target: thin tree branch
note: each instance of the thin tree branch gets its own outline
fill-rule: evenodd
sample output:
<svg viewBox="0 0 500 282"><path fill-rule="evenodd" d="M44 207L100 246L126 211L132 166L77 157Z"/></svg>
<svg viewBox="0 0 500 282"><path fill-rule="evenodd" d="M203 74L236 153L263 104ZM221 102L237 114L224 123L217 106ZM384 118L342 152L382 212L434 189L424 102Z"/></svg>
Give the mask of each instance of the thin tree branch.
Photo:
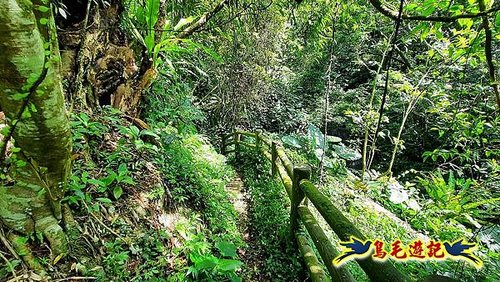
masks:
<svg viewBox="0 0 500 282"><path fill-rule="evenodd" d="M323 185L325 160L327 147L328 121L329 101L329 97L331 93L333 88L334 82L331 77L335 58L335 48L336 40L335 42L336 23L338 14L339 6L339 2L337 2L335 8L334 14L332 20L332 38L330 48L330 54L329 65L326 73L327 79L327 88L325 92L324 120L323 150L321 156L319 167L320 171L319 181L321 186Z"/></svg>
<svg viewBox="0 0 500 282"><path fill-rule="evenodd" d="M191 35L197 31L201 28L214 16L226 6L230 1L231 0L223 0L216 6L210 11L204 14L199 20L192 24L184 30L179 34L177 36L178 39L182 39L187 37Z"/></svg>
<svg viewBox="0 0 500 282"><path fill-rule="evenodd" d="M485 16L489 15L488 14L496 12L500 10L500 5L498 5L487 10L483 10L479 13L463 14L452 16L432 16L410 15L402 14L400 19L407 20L417 20L421 21L442 22L453 22L459 19L474 18ZM394 20L398 19L398 12L389 9L382 4L381 0L369 0L369 1L375 9L384 15Z"/></svg>
<svg viewBox="0 0 500 282"><path fill-rule="evenodd" d="M367 170L369 170L375 155L376 143L377 138L380 128L384 109L387 97L388 92L389 76L392 59L395 47L398 39L398 35L402 20L402 15L404 4L404 0L400 0L398 15L396 19L395 29L391 44L391 48L389 51L387 64L386 69L386 74L384 90L381 103L379 110L379 114L377 123L373 138L373 142L371 145L371 152L370 159L367 165Z"/></svg>
<svg viewBox="0 0 500 282"><path fill-rule="evenodd" d="M497 109L500 110L500 95L499 86L496 81L495 74L495 67L493 62L492 49L492 32L490 26L489 20L487 16L483 16L482 20L483 22L483 26L485 30L485 44L484 48L487 65L488 67L489 77L496 97ZM479 7L481 11L486 11L486 5L484 0L479 0Z"/></svg>

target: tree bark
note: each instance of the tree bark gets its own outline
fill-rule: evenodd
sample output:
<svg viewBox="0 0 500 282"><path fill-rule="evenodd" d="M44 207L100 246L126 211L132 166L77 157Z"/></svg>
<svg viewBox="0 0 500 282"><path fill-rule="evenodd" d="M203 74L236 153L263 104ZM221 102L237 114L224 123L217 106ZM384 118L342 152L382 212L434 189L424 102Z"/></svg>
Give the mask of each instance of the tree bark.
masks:
<svg viewBox="0 0 500 282"><path fill-rule="evenodd" d="M68 244L65 234L59 222L62 217L60 201L64 194L66 183L70 170L71 137L69 122L65 109L60 70L60 59L53 16L48 1L36 0L0 0L0 64L0 107L4 111L10 131L2 142L7 143L9 138L13 137L15 149L10 155L8 161L2 162L1 166L8 171L8 181L0 182L0 220L6 227L19 234L30 235L36 232L42 233L49 242L53 255L57 258L66 253Z"/></svg>

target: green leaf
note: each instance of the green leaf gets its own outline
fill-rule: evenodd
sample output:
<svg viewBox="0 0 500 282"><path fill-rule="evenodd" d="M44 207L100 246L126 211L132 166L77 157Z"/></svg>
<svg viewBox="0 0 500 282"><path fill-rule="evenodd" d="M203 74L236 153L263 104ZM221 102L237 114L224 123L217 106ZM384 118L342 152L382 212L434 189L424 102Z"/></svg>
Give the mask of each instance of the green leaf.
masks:
<svg viewBox="0 0 500 282"><path fill-rule="evenodd" d="M323 150L324 151L328 148L327 143L326 145L324 141L325 141L324 135L320 130L320 129L313 124L310 123L308 129L309 136L310 142L314 150L318 148Z"/></svg>
<svg viewBox="0 0 500 282"><path fill-rule="evenodd" d="M222 256L226 257L235 258L237 254L236 253L237 248L236 247L233 243L224 241L222 242L216 242L215 246L220 252Z"/></svg>
<svg viewBox="0 0 500 282"><path fill-rule="evenodd" d="M30 93L17 93L13 95L12 98L17 101L22 100L30 95L28 94Z"/></svg>
<svg viewBox="0 0 500 282"><path fill-rule="evenodd" d="M110 173L107 177L103 178L101 178L101 179L105 186L108 186L116 179L117 175L116 173L111 171L112 172L108 172Z"/></svg>
<svg viewBox="0 0 500 282"><path fill-rule="evenodd" d="M45 13L49 11L50 9L48 7L44 6L38 6L38 10L43 13Z"/></svg>
<svg viewBox="0 0 500 282"><path fill-rule="evenodd" d="M218 265L219 261L219 259L212 255L204 256L200 255L196 253L191 253L190 255L190 259L195 265L196 270L211 269L212 269Z"/></svg>
<svg viewBox="0 0 500 282"><path fill-rule="evenodd" d="M144 14L145 14L146 21L149 28L153 28L156 24L158 20L160 5L160 0L149 0L144 2L146 2L146 10Z"/></svg>
<svg viewBox="0 0 500 282"><path fill-rule="evenodd" d="M102 181L95 179L89 179L87 183L92 185L99 186L105 186L105 183Z"/></svg>
<svg viewBox="0 0 500 282"><path fill-rule="evenodd" d="M126 164L125 163L121 163L118 168L118 174L121 175L126 175L128 173L128 169Z"/></svg>
<svg viewBox="0 0 500 282"><path fill-rule="evenodd" d="M193 17L189 17L187 18L183 18L180 20L179 21L174 28L175 31L176 29L176 31L180 29L186 25L191 23L194 19Z"/></svg>
<svg viewBox="0 0 500 282"><path fill-rule="evenodd" d="M7 136L10 132L10 126L6 126L4 127L0 130L0 134L4 135L2 136Z"/></svg>
<svg viewBox="0 0 500 282"><path fill-rule="evenodd" d="M151 33L147 35L144 40L146 46L149 52L151 53L151 52L155 46L155 44L154 33Z"/></svg>
<svg viewBox="0 0 500 282"><path fill-rule="evenodd" d="M41 18L39 21L41 25L47 25L48 23L48 19L46 18Z"/></svg>
<svg viewBox="0 0 500 282"><path fill-rule="evenodd" d="M214 50L210 48L205 46L201 46L201 47L205 53L215 60L216 62L221 63L224 61L222 56L219 54Z"/></svg>
<svg viewBox="0 0 500 282"><path fill-rule="evenodd" d="M22 119L27 119L31 118L32 115L31 114L28 108L26 108L23 112L21 116Z"/></svg>
<svg viewBox="0 0 500 282"><path fill-rule="evenodd" d="M218 267L221 271L228 272L233 272L240 268L243 264L241 261L235 260L233 260L223 259L219 261Z"/></svg>
<svg viewBox="0 0 500 282"><path fill-rule="evenodd" d="M421 12L422 16L428 16L430 15L435 11L436 7L434 5L430 5L427 7Z"/></svg>
<svg viewBox="0 0 500 282"><path fill-rule="evenodd" d="M346 160L354 161L359 159L362 157L360 153L357 151L353 149L349 148L342 144L338 145L333 145L333 148L337 155L342 158Z"/></svg>
<svg viewBox="0 0 500 282"><path fill-rule="evenodd" d="M131 178L133 177L127 176L120 182L122 182L130 185L134 185L135 183L135 181Z"/></svg>
<svg viewBox="0 0 500 282"><path fill-rule="evenodd" d="M37 109L35 104L32 103L28 103L30 104L28 105L31 112L33 113L37 113Z"/></svg>
<svg viewBox="0 0 500 282"><path fill-rule="evenodd" d="M291 136L283 136L281 139L284 144L289 146L295 148L299 149L302 148L301 142L296 138Z"/></svg>
<svg viewBox="0 0 500 282"><path fill-rule="evenodd" d="M150 130L143 130L140 135L143 136L150 136L156 138L160 138L160 136L154 132Z"/></svg>
<svg viewBox="0 0 500 282"><path fill-rule="evenodd" d="M333 136L327 136L327 142L334 143L339 143L343 140L339 137Z"/></svg>
<svg viewBox="0 0 500 282"><path fill-rule="evenodd" d="M140 129L135 126L132 126L130 129L132 134L133 134L134 137L139 137L140 133Z"/></svg>
<svg viewBox="0 0 500 282"><path fill-rule="evenodd" d="M108 198L97 198L95 199L103 203L107 204L111 204L113 202Z"/></svg>
<svg viewBox="0 0 500 282"><path fill-rule="evenodd" d="M115 198L115 199L119 199L123 193L123 189L120 187L118 186L113 189L113 194Z"/></svg>
<svg viewBox="0 0 500 282"><path fill-rule="evenodd" d="M474 23L472 19L464 18L462 19L458 19L458 23L463 27L467 29L471 29L470 28L473 24Z"/></svg>

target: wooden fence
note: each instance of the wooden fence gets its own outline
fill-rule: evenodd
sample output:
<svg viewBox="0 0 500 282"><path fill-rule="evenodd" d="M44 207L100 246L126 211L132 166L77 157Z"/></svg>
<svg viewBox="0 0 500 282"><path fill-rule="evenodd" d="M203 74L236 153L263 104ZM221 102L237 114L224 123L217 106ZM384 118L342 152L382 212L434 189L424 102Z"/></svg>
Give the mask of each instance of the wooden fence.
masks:
<svg viewBox="0 0 500 282"><path fill-rule="evenodd" d="M290 234L294 235L299 249L307 266L312 281L329 281L328 277L304 234L299 227L301 222L310 236L321 258L333 281L356 281L345 266L337 267L333 265L333 260L339 253L327 236L308 206L309 201L316 208L327 223L342 241L349 241L351 235L363 240L367 238L337 209L329 198L320 192L310 180L311 169L307 166L295 166L290 160L281 146L276 142L269 139L259 132L255 133L242 131L237 131L222 137L222 154L234 153L238 159L241 147L255 148L272 162L272 176L279 176L291 201L290 220ZM372 281L387 281L394 282L411 280L399 271L389 261L376 262L369 258L356 260Z"/></svg>

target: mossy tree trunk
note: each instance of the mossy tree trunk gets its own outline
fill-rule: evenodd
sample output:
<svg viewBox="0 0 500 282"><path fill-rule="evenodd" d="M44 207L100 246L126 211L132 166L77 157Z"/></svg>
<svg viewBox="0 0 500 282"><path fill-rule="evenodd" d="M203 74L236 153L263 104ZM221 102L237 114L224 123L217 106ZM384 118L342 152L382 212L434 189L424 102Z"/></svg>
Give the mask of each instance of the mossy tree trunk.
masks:
<svg viewBox="0 0 500 282"><path fill-rule="evenodd" d="M4 133L1 158L3 179L0 183L0 219L3 225L8 228L11 238L35 234L44 236L50 244L52 257L58 259L67 252L68 244L64 231L60 224L62 215L60 202L63 196L70 168L71 138L69 123L65 109L60 70L60 59L53 16L49 0L0 0L0 67L0 106L6 117L8 128ZM25 259L32 256L18 243L24 240L18 240L12 244L18 247ZM15 146L6 152L5 147L10 138ZM38 267L34 261L27 261L33 267Z"/></svg>

